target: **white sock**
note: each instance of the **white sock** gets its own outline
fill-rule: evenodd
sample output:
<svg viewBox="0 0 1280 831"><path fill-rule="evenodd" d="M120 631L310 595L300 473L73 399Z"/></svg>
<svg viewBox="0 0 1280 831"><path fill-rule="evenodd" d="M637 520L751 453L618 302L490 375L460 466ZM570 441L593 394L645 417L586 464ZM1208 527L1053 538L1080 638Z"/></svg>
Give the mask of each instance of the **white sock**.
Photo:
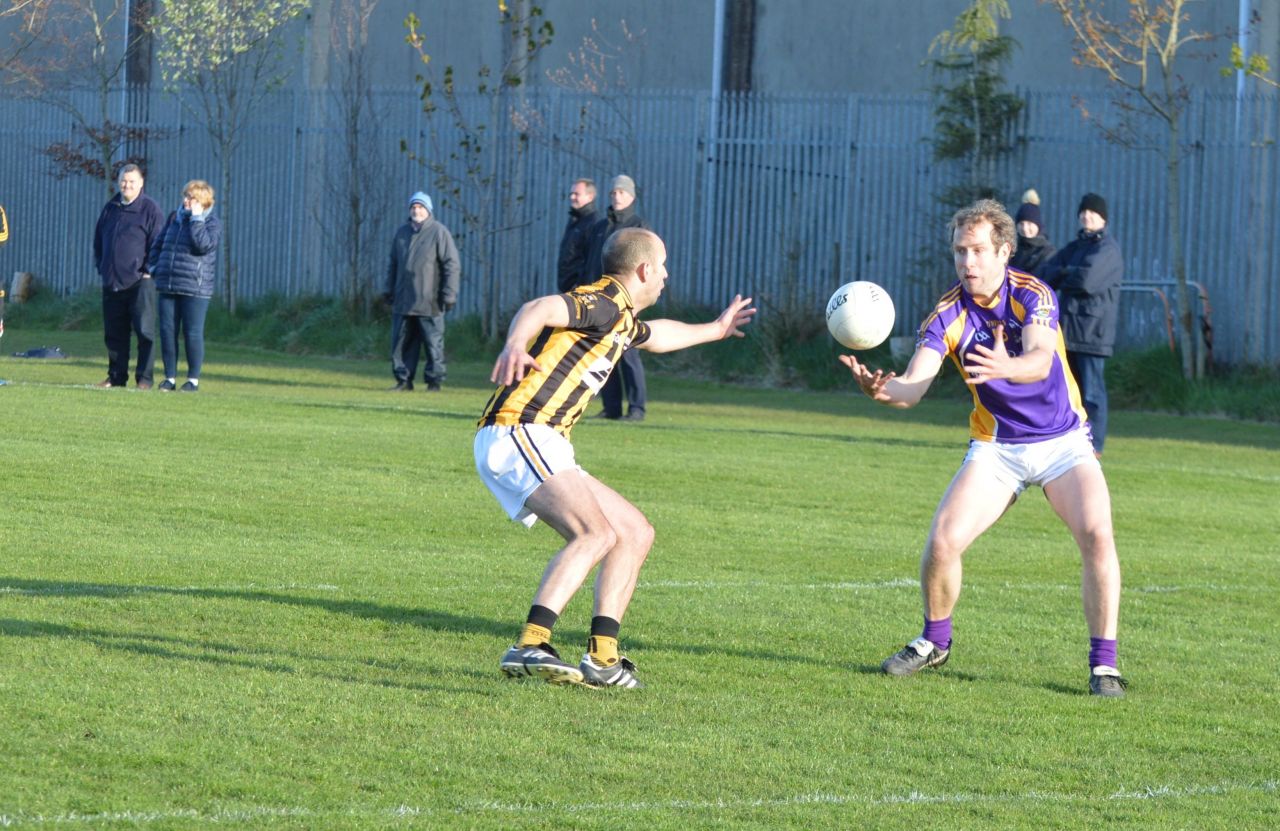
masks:
<svg viewBox="0 0 1280 831"><path fill-rule="evenodd" d="M170 377L165 379L167 383L171 384L172 385L176 385L176 378L174 378Z"/></svg>
<svg viewBox="0 0 1280 831"><path fill-rule="evenodd" d="M187 378L187 382L195 386L199 385L199 378Z"/></svg>

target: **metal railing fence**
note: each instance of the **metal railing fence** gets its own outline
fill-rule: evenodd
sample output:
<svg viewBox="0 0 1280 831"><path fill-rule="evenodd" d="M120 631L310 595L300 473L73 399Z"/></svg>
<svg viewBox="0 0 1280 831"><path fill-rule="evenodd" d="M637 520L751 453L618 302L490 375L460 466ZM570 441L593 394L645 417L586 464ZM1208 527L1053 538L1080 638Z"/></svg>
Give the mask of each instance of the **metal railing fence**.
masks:
<svg viewBox="0 0 1280 831"><path fill-rule="evenodd" d="M590 175L600 186L602 204L612 175L629 172L640 189L640 211L669 243L669 303L719 306L737 291L768 299L769 305L821 309L833 288L850 279L872 279L890 291L900 312L895 334L910 334L952 276L937 195L954 180L956 170L931 159L932 108L930 96L725 94L714 103L707 92L636 92L609 100L559 91L536 91L502 103L500 123L485 129L483 162L511 194L507 203L488 207L488 228L467 228L465 206L478 204L482 189L468 178L458 130L443 114L424 116L416 88L373 91L351 133L344 128L342 90L280 91L247 129L234 165L236 188L223 216L232 227L239 296L340 294L381 282L391 235L406 216L408 194L425 188L436 201L436 217L454 231L465 261L460 311L512 310L522 299L554 290L555 258L573 178ZM1182 224L1189 278L1204 286L1218 312L1213 357L1226 362L1280 364L1280 268L1274 247L1280 234L1280 145L1275 142L1280 111L1276 96L1229 97L1195 93L1182 123ZM1025 186L1038 188L1049 239L1061 245L1075 234L1075 205L1087 190L1105 195L1131 280L1171 280L1164 158L1160 151L1127 149L1108 143L1081 117L1069 92L1028 92L1012 152L997 165L1001 190L1012 210ZM45 288L64 294L95 284L90 252L94 223L108 192L102 182L52 176L41 148L74 138L70 117L45 103L0 98L0 195L13 229L11 243L0 251L0 274L31 271ZM159 131L142 149L148 161L146 189L166 211L176 208L183 183L195 177L219 182L219 164L208 135L173 93L134 90L126 97L135 122ZM1163 343L1168 336L1159 315L1135 315L1124 343ZM423 158L439 161L463 186L453 195L400 150L402 142ZM469 119L486 124L490 101L472 97L461 101ZM350 193L358 188L363 204L358 241L353 236Z"/></svg>

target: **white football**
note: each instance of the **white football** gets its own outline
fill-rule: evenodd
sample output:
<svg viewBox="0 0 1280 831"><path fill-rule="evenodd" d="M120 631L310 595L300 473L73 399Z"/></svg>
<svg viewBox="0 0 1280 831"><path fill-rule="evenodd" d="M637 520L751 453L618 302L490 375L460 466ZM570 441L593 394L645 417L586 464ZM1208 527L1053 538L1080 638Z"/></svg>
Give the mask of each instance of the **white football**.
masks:
<svg viewBox="0 0 1280 831"><path fill-rule="evenodd" d="M879 345L891 334L895 319L895 312L892 300L886 291L877 284L867 281L854 281L841 286L831 297L826 307L826 320L830 334L846 348L858 350L870 349Z"/></svg>

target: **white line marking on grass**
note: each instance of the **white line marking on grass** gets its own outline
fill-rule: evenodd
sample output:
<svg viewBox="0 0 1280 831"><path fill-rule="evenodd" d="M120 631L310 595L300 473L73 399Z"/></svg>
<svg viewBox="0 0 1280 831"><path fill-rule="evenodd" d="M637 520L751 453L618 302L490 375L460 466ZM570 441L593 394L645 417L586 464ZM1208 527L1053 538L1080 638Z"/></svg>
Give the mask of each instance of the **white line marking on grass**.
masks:
<svg viewBox="0 0 1280 831"><path fill-rule="evenodd" d="M919 581L913 578L895 578L873 581L849 581L814 583L795 583L764 580L663 580L641 581L641 588L652 589L670 588L677 589L794 589L836 591L851 591L893 589L918 589ZM1153 594L1198 591L1214 593L1273 592L1273 588L1262 584L1236 585L1206 583L1202 584L1127 586L1122 591ZM1062 591L1079 591L1079 583L1017 583L1006 581L998 583L979 582L966 583L965 590Z"/></svg>
<svg viewBox="0 0 1280 831"><path fill-rule="evenodd" d="M525 802L516 803L489 801L472 803L454 807L401 805L390 808L313 809L304 807L256 806L234 809L208 810L193 809L129 810L98 813L70 813L50 815L31 813L0 813L0 827L122 823L148 825L186 819L211 823L231 823L274 818L414 818L433 815L520 814L533 810L545 813L643 813L799 807L809 805L851 805L880 806L943 804L1092 803L1109 800L1185 799L1243 794L1271 794L1277 791L1276 779L1261 782L1225 783L1185 786L1160 785L1129 789L1123 788L1105 796L1047 791L990 794L972 793L931 794L918 791L877 796L836 794L819 792L772 799L671 800L647 802L599 802L585 803Z"/></svg>

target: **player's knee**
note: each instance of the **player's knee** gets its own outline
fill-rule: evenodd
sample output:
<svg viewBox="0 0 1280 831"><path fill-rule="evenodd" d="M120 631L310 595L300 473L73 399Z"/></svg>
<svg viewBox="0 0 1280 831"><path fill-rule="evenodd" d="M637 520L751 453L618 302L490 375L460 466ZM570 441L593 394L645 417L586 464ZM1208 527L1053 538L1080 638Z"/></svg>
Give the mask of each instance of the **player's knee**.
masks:
<svg viewBox="0 0 1280 831"><path fill-rule="evenodd" d="M597 560L604 556L616 546L618 537L613 527L606 523L603 526L589 529L583 536L583 541L588 544Z"/></svg>
<svg viewBox="0 0 1280 831"><path fill-rule="evenodd" d="M928 541L924 554L924 561L943 566L954 564L959 561L964 551L964 546L963 542L944 533L935 533Z"/></svg>
<svg viewBox="0 0 1280 831"><path fill-rule="evenodd" d="M1080 533L1078 540L1082 558L1095 566L1106 566L1116 558L1113 536L1110 527L1088 528Z"/></svg>
<svg viewBox="0 0 1280 831"><path fill-rule="evenodd" d="M646 553L651 549L655 538L655 528L646 520L644 520L630 530L631 540L636 547Z"/></svg>

